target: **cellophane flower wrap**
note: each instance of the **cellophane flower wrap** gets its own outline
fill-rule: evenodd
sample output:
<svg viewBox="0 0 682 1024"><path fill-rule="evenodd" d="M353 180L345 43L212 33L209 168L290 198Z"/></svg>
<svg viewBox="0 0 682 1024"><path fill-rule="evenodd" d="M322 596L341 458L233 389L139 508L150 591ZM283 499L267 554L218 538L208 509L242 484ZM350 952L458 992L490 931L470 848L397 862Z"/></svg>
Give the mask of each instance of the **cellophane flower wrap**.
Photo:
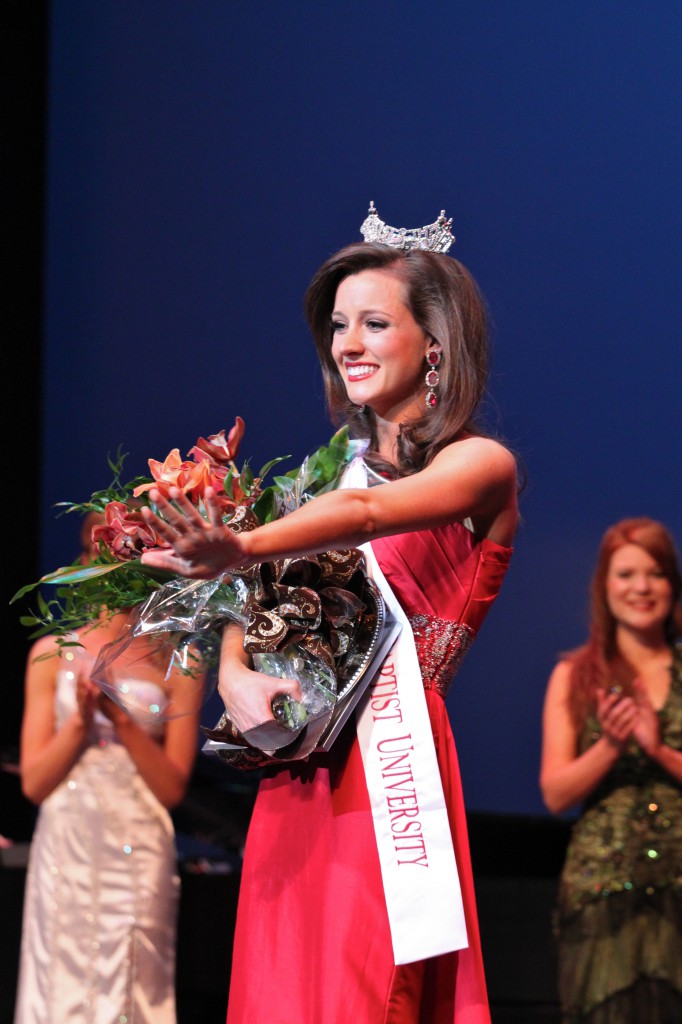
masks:
<svg viewBox="0 0 682 1024"><path fill-rule="evenodd" d="M207 749L240 767L259 767L267 763L307 757L328 730L339 701L360 678L380 638L383 612L381 597L367 575L362 552L352 549L266 562L236 570L212 580L187 580L145 565L139 560L145 551L168 546L140 514L143 504L155 508L148 495L153 487L168 496L171 487L179 488L205 517L204 494L209 485L218 494L226 527L238 534L285 515L337 485L351 460L363 452L364 442L350 441L345 428L296 468L264 488L263 479L281 459L273 459L255 477L247 463L239 470L235 462L244 430L244 422L238 417L232 430L199 439L184 461L176 448L162 461L148 460L152 476L121 483L123 456L109 462L115 477L109 489L95 492L85 504L63 503L67 512L98 513L100 520L91 533L99 554L88 563L61 568L38 582L57 586L56 597L48 601L38 592L38 611L22 617L23 623L34 628L33 637L53 632L61 645L74 644L73 630L125 609L131 612L118 639L102 648L91 676L103 690L138 719L169 719L176 713L170 693L164 706L135 706L119 670L134 641L144 636L164 663L166 677L179 666L190 687L218 664L223 628L230 621L244 628L244 646L258 671L299 681L303 697L300 703L282 695L273 701L274 719L242 735L224 714L214 729L206 729ZM32 584L18 592L13 601L39 585Z"/></svg>

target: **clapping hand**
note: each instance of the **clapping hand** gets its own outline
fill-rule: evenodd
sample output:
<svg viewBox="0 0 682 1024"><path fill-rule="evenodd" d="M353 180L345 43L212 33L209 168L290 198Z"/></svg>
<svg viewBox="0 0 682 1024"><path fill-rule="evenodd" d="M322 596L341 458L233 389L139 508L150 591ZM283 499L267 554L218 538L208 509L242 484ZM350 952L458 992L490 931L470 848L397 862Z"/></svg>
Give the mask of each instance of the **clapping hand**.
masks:
<svg viewBox="0 0 682 1024"><path fill-rule="evenodd" d="M659 718L651 702L645 686L641 680L637 679L634 683L635 700L637 711L637 716L633 734L634 738L644 752L650 757L653 757L661 742Z"/></svg>
<svg viewBox="0 0 682 1024"><path fill-rule="evenodd" d="M79 674L76 686L76 698L80 716L86 728L90 728L95 711L101 712L117 727L121 722L127 720L128 716L124 709L103 692L97 684L86 674Z"/></svg>
<svg viewBox="0 0 682 1024"><path fill-rule="evenodd" d="M638 708L633 697L624 696L618 688L613 688L607 691L601 689L597 691L596 705L597 717L605 737L616 746L622 747L631 737L638 717Z"/></svg>
<svg viewBox="0 0 682 1024"><path fill-rule="evenodd" d="M92 723L93 716L97 706L97 701L100 691L91 681L88 676L83 675L79 673L76 684L76 698L77 706L80 718L86 729L89 729Z"/></svg>
<svg viewBox="0 0 682 1024"><path fill-rule="evenodd" d="M179 489L172 488L169 492L172 504L156 489L150 490L150 499L158 507L164 518L154 513L151 508L143 507L142 513L146 521L166 543L170 544L170 549L157 549L144 552L141 561L145 564L189 578L212 579L229 569L244 564L246 559L239 536L225 527L222 521L222 512L216 498L215 491L208 487L203 498L209 519L205 519Z"/></svg>

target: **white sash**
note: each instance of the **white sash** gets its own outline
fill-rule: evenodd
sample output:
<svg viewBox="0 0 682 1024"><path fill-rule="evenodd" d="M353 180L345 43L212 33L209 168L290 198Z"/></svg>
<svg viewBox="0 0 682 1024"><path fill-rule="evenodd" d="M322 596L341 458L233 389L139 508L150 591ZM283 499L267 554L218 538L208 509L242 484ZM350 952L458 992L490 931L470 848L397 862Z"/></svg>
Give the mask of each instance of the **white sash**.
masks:
<svg viewBox="0 0 682 1024"><path fill-rule="evenodd" d="M369 544L362 545L369 571L386 603L401 624L403 630L370 685L356 714L358 735L372 811L396 965L413 962L467 947L468 943L460 886L446 807L412 629L407 618L385 578ZM366 487L366 469L359 458L349 468L343 482L343 487Z"/></svg>

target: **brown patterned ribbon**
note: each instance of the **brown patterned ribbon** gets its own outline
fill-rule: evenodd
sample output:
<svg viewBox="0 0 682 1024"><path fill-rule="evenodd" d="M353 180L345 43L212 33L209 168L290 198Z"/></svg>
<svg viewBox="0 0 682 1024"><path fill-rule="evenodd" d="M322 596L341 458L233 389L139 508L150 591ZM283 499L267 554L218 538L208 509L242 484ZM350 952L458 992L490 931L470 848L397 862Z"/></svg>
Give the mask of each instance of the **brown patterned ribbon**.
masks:
<svg viewBox="0 0 682 1024"><path fill-rule="evenodd" d="M325 662L333 671L337 672L360 630L367 607L363 598L366 576L364 555L355 548L267 562L231 572L248 582L251 592L245 611L248 618L245 629L244 650L251 654L279 651L295 642L312 656ZM289 745L278 749L278 757L274 758L251 746L224 714L214 729L203 729L209 738L244 745L242 754L226 754L226 759L243 767L254 767L288 760L295 754L296 738L283 727L282 738ZM250 509L239 508L228 525L235 532L244 532L255 528L259 523Z"/></svg>

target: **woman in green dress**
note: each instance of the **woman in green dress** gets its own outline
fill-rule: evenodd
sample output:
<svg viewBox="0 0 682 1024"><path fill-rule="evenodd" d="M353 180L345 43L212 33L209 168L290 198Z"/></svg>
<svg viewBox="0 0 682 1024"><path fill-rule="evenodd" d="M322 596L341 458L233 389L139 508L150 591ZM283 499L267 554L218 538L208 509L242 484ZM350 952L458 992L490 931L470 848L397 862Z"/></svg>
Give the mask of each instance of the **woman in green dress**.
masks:
<svg viewBox="0 0 682 1024"><path fill-rule="evenodd" d="M580 803L582 810L573 828L561 879L556 921L559 944L559 985L564 1024L678 1024L682 1019L682 650L676 645L682 633L682 579L673 540L663 525L647 518L625 519L608 529L602 541L592 585L591 625L588 643L560 659L549 680L544 711L541 787L547 807L558 814Z"/></svg>

